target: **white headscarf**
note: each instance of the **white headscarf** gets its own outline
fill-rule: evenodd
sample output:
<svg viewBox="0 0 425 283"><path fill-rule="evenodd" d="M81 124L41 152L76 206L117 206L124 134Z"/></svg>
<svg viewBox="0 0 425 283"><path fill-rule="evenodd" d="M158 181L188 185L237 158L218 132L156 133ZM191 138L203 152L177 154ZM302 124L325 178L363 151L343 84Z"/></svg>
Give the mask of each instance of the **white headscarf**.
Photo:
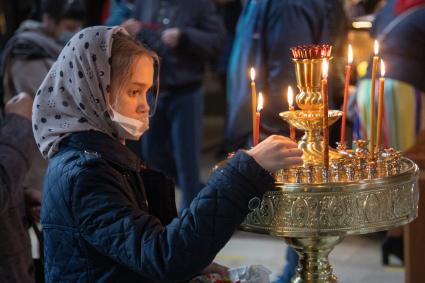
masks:
<svg viewBox="0 0 425 283"><path fill-rule="evenodd" d="M64 48L38 90L34 101L32 119L34 136L38 147L44 158L51 158L58 150L59 143L67 136L75 132L93 130L100 131L117 138L117 127L111 120L108 111L108 103L111 79L111 59L112 35L120 32L129 35L122 27L115 27L95 26L87 28L74 35Z"/></svg>

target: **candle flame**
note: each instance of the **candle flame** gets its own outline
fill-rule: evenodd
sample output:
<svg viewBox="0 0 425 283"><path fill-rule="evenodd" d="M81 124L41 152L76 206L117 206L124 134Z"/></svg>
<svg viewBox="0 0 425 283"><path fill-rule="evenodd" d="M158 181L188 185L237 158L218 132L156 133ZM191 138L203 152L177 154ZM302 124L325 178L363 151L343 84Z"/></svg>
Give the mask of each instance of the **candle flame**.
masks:
<svg viewBox="0 0 425 283"><path fill-rule="evenodd" d="M379 52L379 44L377 40L375 40L374 43L374 52L375 56L377 56Z"/></svg>
<svg viewBox="0 0 425 283"><path fill-rule="evenodd" d="M328 75L329 63L327 59L324 59L322 65L322 75L323 79L327 79Z"/></svg>
<svg viewBox="0 0 425 283"><path fill-rule="evenodd" d="M352 64L353 60L353 52L351 44L349 44L348 49L348 64Z"/></svg>
<svg viewBox="0 0 425 283"><path fill-rule="evenodd" d="M260 112L263 108L263 96L261 92L259 92L259 94L257 106L257 112Z"/></svg>
<svg viewBox="0 0 425 283"><path fill-rule="evenodd" d="M293 103L294 97L293 99L294 94L293 96L293 91L291 87L292 86L288 86L287 97L288 103L290 107L293 107Z"/></svg>
<svg viewBox="0 0 425 283"><path fill-rule="evenodd" d="M385 65L383 60L381 58L381 63L380 61L381 65L380 69L381 71L381 77L384 77L385 75Z"/></svg>
<svg viewBox="0 0 425 283"><path fill-rule="evenodd" d="M254 68L253 67L250 69L250 73L251 81L254 81L255 79L256 73Z"/></svg>

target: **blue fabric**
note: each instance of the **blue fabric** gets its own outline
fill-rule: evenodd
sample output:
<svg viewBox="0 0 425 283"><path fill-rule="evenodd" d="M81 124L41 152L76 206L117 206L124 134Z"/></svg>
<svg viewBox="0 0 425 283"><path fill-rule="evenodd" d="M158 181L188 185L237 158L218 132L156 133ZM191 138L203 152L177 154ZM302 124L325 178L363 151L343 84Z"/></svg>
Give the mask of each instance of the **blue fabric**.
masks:
<svg viewBox="0 0 425 283"><path fill-rule="evenodd" d="M161 93L157 106L156 112L150 120L150 128L143 136L141 142L141 150L143 158L147 165L158 170L162 171L176 180L179 187L182 191L182 209L187 208L192 200L198 193L201 188L200 179L200 160L202 129L203 97L199 88L185 93L176 94L166 93Z"/></svg>
<svg viewBox="0 0 425 283"><path fill-rule="evenodd" d="M105 22L105 25L109 26L113 26L122 24L125 20L129 19L132 13L133 9L132 5L131 5L124 0L112 0L110 5L109 14L109 15Z"/></svg>
<svg viewBox="0 0 425 283"><path fill-rule="evenodd" d="M289 283L291 278L295 275L295 270L298 263L299 256L298 255L293 248L289 247L287 250L286 258L287 262L286 266L284 268L283 277L287 279L287 281L283 281Z"/></svg>
<svg viewBox="0 0 425 283"><path fill-rule="evenodd" d="M213 173L207 185L194 200L189 209L185 210L180 218L174 218L168 224L150 213L157 210L147 194L164 191L161 183L153 184L140 176L141 164L137 156L116 140L100 132L90 131L75 133L61 143L60 151L50 160L43 192L41 217L44 231L45 255L45 282L180 282L190 279L208 265L229 239L248 213L248 201L254 197L261 197L264 192L272 188L273 178L250 157L243 152L239 152L224 166ZM143 188L148 185L152 186L149 191Z"/></svg>
<svg viewBox="0 0 425 283"><path fill-rule="evenodd" d="M262 127L271 132L278 133L287 126L282 121L278 114L289 108L283 96L288 86L296 87L295 73L290 53L290 47L302 44L334 44L341 25L340 17L341 11L341 4L335 0L248 0L239 19L237 30L228 70L228 83L227 87L228 101L228 122L226 130L226 135L231 147L241 146L252 131L251 126L251 92L249 74L250 67L255 67L257 72L257 91L262 91L265 98L265 104L262 113Z"/></svg>

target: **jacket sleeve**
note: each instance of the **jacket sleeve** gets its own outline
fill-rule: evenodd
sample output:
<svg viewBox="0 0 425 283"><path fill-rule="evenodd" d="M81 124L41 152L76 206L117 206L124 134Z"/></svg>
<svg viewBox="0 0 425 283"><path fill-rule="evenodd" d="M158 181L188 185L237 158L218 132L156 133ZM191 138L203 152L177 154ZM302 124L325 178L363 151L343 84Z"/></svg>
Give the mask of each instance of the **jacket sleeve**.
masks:
<svg viewBox="0 0 425 283"><path fill-rule="evenodd" d="M31 126L31 121L19 115L13 114L8 114L0 130L0 214L2 214L7 205L10 194L15 190L20 189L22 183L26 173L29 169L31 161L36 151L36 149Z"/></svg>
<svg viewBox="0 0 425 283"><path fill-rule="evenodd" d="M249 156L240 152L223 167L215 172L210 178L207 185L193 201L190 207L184 211L180 218L175 218L168 226L163 226L157 218L131 206L125 196L120 190L120 181L113 177L106 165L96 165L96 175L90 170L83 170L76 179L72 207L78 227L85 240L102 253L110 257L117 262L149 278L163 282L177 282L187 280L191 278L212 262L215 256L230 238L235 230L241 223L249 211L248 206L249 200L254 197L261 197L264 192L270 188L274 179Z"/></svg>
<svg viewBox="0 0 425 283"><path fill-rule="evenodd" d="M225 46L226 34L223 22L211 0L205 0L198 4L201 8L200 14L198 18L199 20L198 26L182 27L179 48L185 50L191 50L189 51L203 58L210 58L219 55L219 53Z"/></svg>

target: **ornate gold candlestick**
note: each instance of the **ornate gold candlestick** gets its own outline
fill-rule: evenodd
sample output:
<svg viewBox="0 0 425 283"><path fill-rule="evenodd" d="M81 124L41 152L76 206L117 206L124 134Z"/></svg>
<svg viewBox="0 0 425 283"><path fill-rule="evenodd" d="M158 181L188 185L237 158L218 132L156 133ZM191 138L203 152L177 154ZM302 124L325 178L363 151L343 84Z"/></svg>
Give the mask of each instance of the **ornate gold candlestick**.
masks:
<svg viewBox="0 0 425 283"><path fill-rule="evenodd" d="M393 149L382 149L370 160L367 141L356 141L356 151L346 149L344 145L330 151L330 166L328 171L323 167L323 139L322 135L323 113L320 109L322 101L320 89L321 73L321 64L324 58L330 59L330 46L303 46L292 49L299 93L295 99L301 111L287 111L279 114L283 119L300 130L304 130L305 134L298 143L303 152L304 166L281 170L275 173L275 190L266 193L259 207L253 209L241 226L242 230L273 235L281 237L296 250L300 257L293 283L314 283L337 282L327 256L337 244L341 242L346 235L355 234L362 234L391 229L408 223L417 217L417 208L419 196L418 180L418 166L411 161L401 157L400 153ZM342 116L342 111L332 110L328 114L330 126Z"/></svg>

